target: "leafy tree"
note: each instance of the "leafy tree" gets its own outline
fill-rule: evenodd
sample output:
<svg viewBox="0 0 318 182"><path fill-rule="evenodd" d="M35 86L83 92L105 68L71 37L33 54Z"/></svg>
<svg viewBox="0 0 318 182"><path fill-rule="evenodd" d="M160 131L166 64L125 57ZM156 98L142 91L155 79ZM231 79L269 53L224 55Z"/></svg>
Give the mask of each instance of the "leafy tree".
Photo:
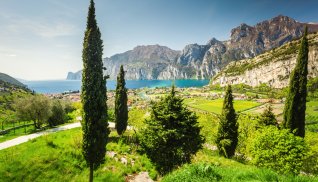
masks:
<svg viewBox="0 0 318 182"><path fill-rule="evenodd" d="M229 85L227 88L225 98L223 103L223 107L222 112L220 117L220 121L218 129L218 131L216 139L216 143L220 154L228 158L233 156L235 154L235 150L238 143L238 131L237 116L234 109L233 104L233 99L231 86Z"/></svg>
<svg viewBox="0 0 318 182"><path fill-rule="evenodd" d="M259 124L263 126L267 126L271 125L278 126L278 124L275 116L273 112L271 111L273 110L271 106L269 105L263 112L260 117L258 123L259 121Z"/></svg>
<svg viewBox="0 0 318 182"><path fill-rule="evenodd" d="M290 133L288 129L279 130L277 127L272 126L268 126L260 130L258 130L254 137L251 145L250 152L252 156L252 163L260 167L264 167L273 169L281 173L287 174L288 173L298 174L303 165L303 161L306 157L308 151L308 147L305 142L303 138L296 136Z"/></svg>
<svg viewBox="0 0 318 182"><path fill-rule="evenodd" d="M284 118L283 127L287 128L297 136L305 137L305 120L306 102L307 90L306 86L307 86L308 62L308 49L307 30L306 26L299 50L299 53L297 59L296 67L291 74L289 86L289 90L287 98L285 103L284 114Z"/></svg>
<svg viewBox="0 0 318 182"><path fill-rule="evenodd" d="M188 110L183 104L183 99L177 96L176 97L175 87L173 86L170 94L158 102L153 104L150 119L145 121L147 127L141 130L140 137L139 136L140 144L142 149L156 166L157 170L162 174L172 171L173 169L182 164L190 162L191 156L197 152L202 146L205 139L200 135L201 128L198 126L197 117L194 113Z"/></svg>
<svg viewBox="0 0 318 182"><path fill-rule="evenodd" d="M14 106L18 117L22 120L29 121L33 121L34 123L34 127L38 129L45 123L46 123L51 114L51 104L50 99L42 95L35 95L16 100Z"/></svg>
<svg viewBox="0 0 318 182"><path fill-rule="evenodd" d="M127 90L125 87L125 73L123 67L123 65L121 65L119 74L117 78L116 94L115 99L115 127L117 131L118 134L121 135L124 133L127 127L128 115L127 96Z"/></svg>
<svg viewBox="0 0 318 182"><path fill-rule="evenodd" d="M89 181L93 181L93 174L94 168L98 167L104 160L109 132L107 119L106 90L106 77L103 76L103 65L102 61L103 43L101 39L101 34L96 21L95 14L95 5L93 0L91 0L87 20L87 24L83 46L82 58L83 62L83 70L81 100L83 107L83 119L82 123L83 137L83 141L82 148L84 157L90 168L90 172Z"/></svg>
<svg viewBox="0 0 318 182"><path fill-rule="evenodd" d="M65 123L67 119L65 109L61 100L55 100L53 101L52 102L52 110L51 108L52 113L50 117L48 118L48 122L51 128L52 127L61 124Z"/></svg>

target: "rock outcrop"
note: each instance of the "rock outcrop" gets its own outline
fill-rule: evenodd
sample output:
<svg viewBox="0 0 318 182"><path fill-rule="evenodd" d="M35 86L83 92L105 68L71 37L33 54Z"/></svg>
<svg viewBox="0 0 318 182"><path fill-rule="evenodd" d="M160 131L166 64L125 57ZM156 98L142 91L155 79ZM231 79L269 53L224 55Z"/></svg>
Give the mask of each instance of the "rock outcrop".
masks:
<svg viewBox="0 0 318 182"><path fill-rule="evenodd" d="M282 88L288 86L290 74L295 67L298 51L300 40L295 40L280 47L267 52L256 57L251 59L247 59L231 63L215 76L212 78L211 83L214 84L219 84L224 87L227 84L246 84L254 87L259 85L263 83L267 84L273 88ZM318 33L308 35L309 44L309 48L308 77L313 78L318 76Z"/></svg>

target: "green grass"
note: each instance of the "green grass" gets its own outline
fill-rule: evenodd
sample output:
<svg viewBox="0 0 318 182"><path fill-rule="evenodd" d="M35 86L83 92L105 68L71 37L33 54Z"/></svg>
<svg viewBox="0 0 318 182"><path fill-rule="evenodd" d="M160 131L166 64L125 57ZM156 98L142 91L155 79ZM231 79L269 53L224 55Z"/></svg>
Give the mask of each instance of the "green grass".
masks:
<svg viewBox="0 0 318 182"><path fill-rule="evenodd" d="M34 127L33 125L30 125L25 128L24 127L22 128L16 129L15 131L13 130L9 131L8 133L4 135L0 135L0 143L5 141L13 139L17 137L33 133L35 132Z"/></svg>
<svg viewBox="0 0 318 182"><path fill-rule="evenodd" d="M81 152L81 140L82 136L80 128L69 130L56 133L40 137L23 144L0 151L0 181L87 181L88 179L89 171ZM112 131L107 147L109 151L113 151L117 153L116 158L107 157L105 163L100 166L95 172L95 181L125 181L125 175L137 173L141 171L148 171L151 177L155 177L157 174L153 166L147 157L136 152L136 148L133 144L129 145L125 136L121 142L118 142L119 139L116 133ZM128 161L127 165L120 163L120 157L125 157ZM134 165L132 165L131 161L134 161Z"/></svg>
<svg viewBox="0 0 318 182"><path fill-rule="evenodd" d="M309 182L318 181L317 178L302 176L285 176L279 175L271 170L265 169L261 169L253 167L246 168L236 167L225 167L207 163L200 163L196 164L192 164L183 166L182 168L163 178L162 182L201 182L222 181L226 182L251 181L273 181L296 182Z"/></svg>
<svg viewBox="0 0 318 182"><path fill-rule="evenodd" d="M186 99L185 98L184 103L190 107L201 110L209 112L212 112L216 114L221 114L222 109L223 105L223 99L210 100L203 98L189 98L191 99ZM243 111L248 109L251 108L261 105L261 104L254 101L240 100L234 100L234 107L237 112Z"/></svg>

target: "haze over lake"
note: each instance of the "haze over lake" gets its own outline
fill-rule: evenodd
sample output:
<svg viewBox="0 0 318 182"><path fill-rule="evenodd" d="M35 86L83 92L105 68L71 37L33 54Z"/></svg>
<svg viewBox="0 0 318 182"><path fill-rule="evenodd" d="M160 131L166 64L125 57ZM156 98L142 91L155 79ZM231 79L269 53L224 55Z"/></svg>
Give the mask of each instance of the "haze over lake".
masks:
<svg viewBox="0 0 318 182"><path fill-rule="evenodd" d="M38 93L50 93L48 94L57 93L61 93L67 91L76 91L81 89L81 80L45 80L43 81L24 81L23 83L28 86L31 90L33 90ZM147 87L147 88L166 87L170 87L173 83L178 87L182 88L193 87L201 87L209 84L209 80L127 80L126 83L126 87L129 89L135 89ZM116 81L114 80L108 80L107 83L107 89L110 90L114 90L116 87Z"/></svg>

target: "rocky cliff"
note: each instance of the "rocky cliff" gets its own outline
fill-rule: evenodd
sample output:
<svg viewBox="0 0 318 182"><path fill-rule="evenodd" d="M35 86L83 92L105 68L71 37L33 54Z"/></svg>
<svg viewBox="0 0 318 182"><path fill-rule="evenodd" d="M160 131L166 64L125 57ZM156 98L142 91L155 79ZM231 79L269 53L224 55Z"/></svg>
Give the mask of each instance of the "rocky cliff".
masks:
<svg viewBox="0 0 318 182"><path fill-rule="evenodd" d="M139 46L130 51L121 54L117 54L109 58L105 58L104 65L107 69L107 74L109 74L111 79L115 79L121 64L123 64L126 71L126 79L187 79L191 78L198 79L203 79L210 78L219 72L223 68L231 62L248 58L252 58L267 51L280 46L295 39L299 38L302 34L304 26L308 26L310 32L314 32L318 30L318 24L310 24L298 22L290 17L280 15L271 19L259 23L254 26L243 24L231 30L231 35L229 40L225 41L219 41L213 38L204 45L192 44L186 46L181 52L172 50L166 47L157 45L149 46ZM70 74L70 78L81 78L80 72L76 74Z"/></svg>
<svg viewBox="0 0 318 182"><path fill-rule="evenodd" d="M247 59L231 63L215 76L212 78L211 83L214 84L219 84L223 86L227 84L239 84L241 83L253 86L254 87L259 85L265 83L269 85L274 88L282 88L288 86L290 74L294 68L296 63L297 54L298 49L300 45L300 40L295 40L284 45L280 47L267 52L251 59ZM313 78L318 76L318 33L308 35L309 44L309 48L308 77Z"/></svg>

